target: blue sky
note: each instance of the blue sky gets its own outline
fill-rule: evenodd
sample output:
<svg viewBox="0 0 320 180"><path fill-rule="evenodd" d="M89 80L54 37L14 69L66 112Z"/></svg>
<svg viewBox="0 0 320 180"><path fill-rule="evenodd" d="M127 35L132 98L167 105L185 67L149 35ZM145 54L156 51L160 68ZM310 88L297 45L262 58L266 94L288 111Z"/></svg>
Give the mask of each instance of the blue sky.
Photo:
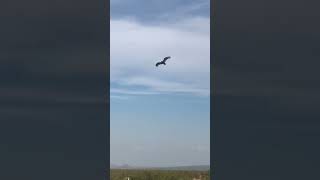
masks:
<svg viewBox="0 0 320 180"><path fill-rule="evenodd" d="M111 49L111 112L111 164L119 165L126 164L134 166L173 166L210 164L210 122L209 118L210 112L209 88L210 84L210 35L209 0L119 0L111 0L111 19L110 23ZM155 67L155 63L166 56L171 56L166 66Z"/></svg>

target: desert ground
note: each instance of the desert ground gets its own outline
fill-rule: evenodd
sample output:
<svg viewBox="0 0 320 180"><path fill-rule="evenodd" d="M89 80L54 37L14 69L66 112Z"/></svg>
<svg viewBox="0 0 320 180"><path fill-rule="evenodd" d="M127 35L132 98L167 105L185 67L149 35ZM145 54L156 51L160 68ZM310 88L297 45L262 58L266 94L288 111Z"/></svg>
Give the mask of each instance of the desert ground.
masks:
<svg viewBox="0 0 320 180"><path fill-rule="evenodd" d="M139 170L115 169L111 169L111 180L209 180L209 171L191 171L171 170L149 170L151 169Z"/></svg>

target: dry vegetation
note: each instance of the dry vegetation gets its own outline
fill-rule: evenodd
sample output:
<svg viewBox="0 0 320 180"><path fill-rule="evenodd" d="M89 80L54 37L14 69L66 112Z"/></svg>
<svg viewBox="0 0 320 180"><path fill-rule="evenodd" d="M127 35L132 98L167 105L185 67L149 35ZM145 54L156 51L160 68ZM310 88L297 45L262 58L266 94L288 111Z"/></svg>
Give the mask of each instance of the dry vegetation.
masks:
<svg viewBox="0 0 320 180"><path fill-rule="evenodd" d="M128 176L129 178L130 176L130 180L187 180L200 179L201 176L201 180L209 180L209 171L188 171L158 170L128 170L116 169L118 170L113 169L112 171L111 169L111 180L126 180Z"/></svg>

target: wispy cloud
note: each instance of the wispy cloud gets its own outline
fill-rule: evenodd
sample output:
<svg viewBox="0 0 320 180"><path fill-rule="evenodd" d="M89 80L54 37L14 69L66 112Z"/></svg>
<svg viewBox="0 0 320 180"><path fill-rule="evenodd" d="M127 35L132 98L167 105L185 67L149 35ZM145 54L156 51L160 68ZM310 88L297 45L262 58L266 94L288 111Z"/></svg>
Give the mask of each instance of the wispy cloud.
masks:
<svg viewBox="0 0 320 180"><path fill-rule="evenodd" d="M135 76L137 77L129 77L126 79L120 79L119 84L124 86L127 87L134 86L138 86L143 87L149 90L150 91L141 91L123 90L119 91L119 89L116 91L113 90L113 92L120 92L130 94L155 94L176 93L191 93L199 95L208 95L209 91L209 90L205 88L201 89L195 85L190 84L181 82L165 80L158 79L150 77L141 77Z"/></svg>
<svg viewBox="0 0 320 180"><path fill-rule="evenodd" d="M125 100L130 98L128 96L118 95L111 95L110 98L112 99L121 100Z"/></svg>
<svg viewBox="0 0 320 180"><path fill-rule="evenodd" d="M135 95L149 95L160 94L160 93L152 91L142 90L131 90L123 88L111 88L110 92L113 94L120 94Z"/></svg>
<svg viewBox="0 0 320 180"><path fill-rule="evenodd" d="M144 95L148 94L169 93L187 93L197 95L209 95L210 63L210 39L209 18L202 18L198 17L186 19L169 24L149 25L140 24L132 20L111 20L111 88L111 93L134 94ZM155 68L155 62L168 55L173 57L168 61L168 65ZM122 88L114 89L113 85L118 85ZM139 89L135 88L139 85Z"/></svg>

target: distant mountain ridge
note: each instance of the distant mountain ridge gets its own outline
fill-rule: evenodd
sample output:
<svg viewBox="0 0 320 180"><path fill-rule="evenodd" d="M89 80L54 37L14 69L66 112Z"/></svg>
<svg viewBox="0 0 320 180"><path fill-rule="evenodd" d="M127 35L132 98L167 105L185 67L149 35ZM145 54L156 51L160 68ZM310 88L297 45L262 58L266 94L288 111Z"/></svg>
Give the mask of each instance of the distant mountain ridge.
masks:
<svg viewBox="0 0 320 180"><path fill-rule="evenodd" d="M110 168L113 169L138 169L136 170L142 169L159 170L168 170L185 171L206 171L210 170L210 165L204 165L186 166L182 166L164 167L142 167L130 166L127 164L121 165L117 165L111 164Z"/></svg>
<svg viewBox="0 0 320 180"><path fill-rule="evenodd" d="M111 164L110 167L112 169L130 169L131 167L127 164L121 165Z"/></svg>
<svg viewBox="0 0 320 180"><path fill-rule="evenodd" d="M168 167L152 168L151 169L167 170L176 170L191 171L206 171L210 170L210 166L208 165L198 165L194 166L184 166Z"/></svg>

